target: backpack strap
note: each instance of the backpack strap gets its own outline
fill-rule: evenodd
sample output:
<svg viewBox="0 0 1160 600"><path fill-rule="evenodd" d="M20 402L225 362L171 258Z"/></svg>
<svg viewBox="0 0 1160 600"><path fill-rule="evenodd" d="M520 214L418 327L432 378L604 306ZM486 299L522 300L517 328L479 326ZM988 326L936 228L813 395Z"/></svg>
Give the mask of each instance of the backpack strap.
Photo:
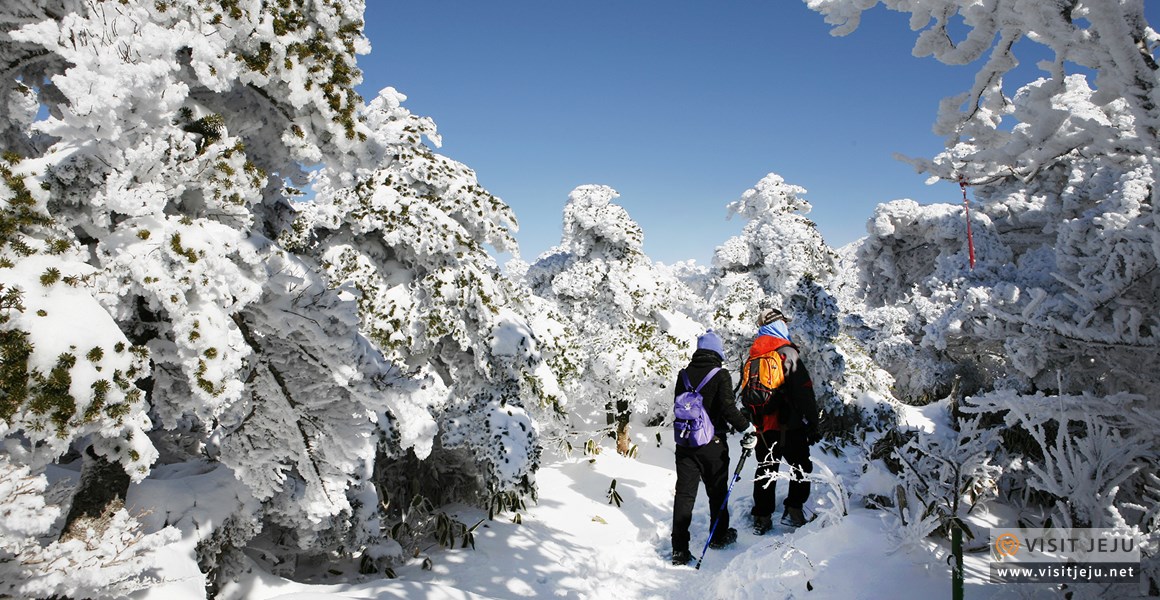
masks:
<svg viewBox="0 0 1160 600"><path fill-rule="evenodd" d="M701 389L722 369L719 367L715 367L709 371L709 372L697 387L696 386L695 392L700 393ZM687 375L683 375L685 376L686 385L687 387ZM684 371L681 373L684 374Z"/></svg>
<svg viewBox="0 0 1160 600"><path fill-rule="evenodd" d="M736 385L733 389L735 395L743 386L744 386L748 379L748 370L751 359L744 359L737 371L740 376Z"/></svg>
<svg viewBox="0 0 1160 600"><path fill-rule="evenodd" d="M680 372L680 378L682 383L686 390L692 390L693 388L688 378L687 372L683 368Z"/></svg>

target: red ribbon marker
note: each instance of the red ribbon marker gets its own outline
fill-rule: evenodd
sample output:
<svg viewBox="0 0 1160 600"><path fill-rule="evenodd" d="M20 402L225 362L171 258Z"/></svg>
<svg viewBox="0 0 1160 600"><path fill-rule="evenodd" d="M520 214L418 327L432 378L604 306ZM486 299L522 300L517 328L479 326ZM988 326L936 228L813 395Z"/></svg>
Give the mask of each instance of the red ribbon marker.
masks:
<svg viewBox="0 0 1160 600"><path fill-rule="evenodd" d="M960 186L962 190L964 207L966 219L966 227L968 246L969 263L972 271L975 265L975 256L968 199L966 190L967 186L966 180L961 175L959 179Z"/></svg>

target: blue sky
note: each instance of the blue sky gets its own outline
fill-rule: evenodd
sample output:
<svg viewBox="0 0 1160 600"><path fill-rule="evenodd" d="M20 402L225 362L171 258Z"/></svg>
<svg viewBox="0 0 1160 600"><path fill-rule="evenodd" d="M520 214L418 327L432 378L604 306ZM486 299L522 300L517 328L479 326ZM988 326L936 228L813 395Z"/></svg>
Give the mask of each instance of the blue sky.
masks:
<svg viewBox="0 0 1160 600"><path fill-rule="evenodd" d="M952 183L925 184L925 178L893 155L933 156L944 143L930 131L940 99L968 90L976 70L972 66L954 67L911 55L914 38L904 15L879 7L867 13L856 33L834 38L822 17L797 0L731 0L724 2L677 0L593 0L582 2L531 0L427 0L411 2L368 0L365 29L373 51L361 59L364 98L389 85L408 96L407 109L435 120L444 141L439 152L474 168L481 184L512 207L520 224L518 237L523 257L529 261L559 242L563 210L569 191L581 184L606 184L621 193L617 201L644 228L645 250L653 260L669 263L691 258L708 265L714 248L743 228L740 219L726 220L726 206L771 171L806 189L814 219L828 244L836 248L861 237L877 203L907 197L923 203L961 202L961 190Z"/></svg>

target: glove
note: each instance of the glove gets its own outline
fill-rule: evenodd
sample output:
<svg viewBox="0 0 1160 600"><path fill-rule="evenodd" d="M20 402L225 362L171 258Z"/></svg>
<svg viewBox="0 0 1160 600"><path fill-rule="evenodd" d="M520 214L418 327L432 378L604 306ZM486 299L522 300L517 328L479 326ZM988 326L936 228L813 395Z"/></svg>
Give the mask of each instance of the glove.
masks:
<svg viewBox="0 0 1160 600"><path fill-rule="evenodd" d="M797 367L797 363L799 359L799 354L797 350L791 346L782 346L777 349L783 360L783 367L784 371L787 375L794 372Z"/></svg>
<svg viewBox="0 0 1160 600"><path fill-rule="evenodd" d="M806 440L808 445L813 445L821 440L821 436L817 430L816 426L811 426L806 429L805 434Z"/></svg>
<svg viewBox="0 0 1160 600"><path fill-rule="evenodd" d="M752 429L745 433L740 442L741 448L751 450L756 447L757 437L756 430Z"/></svg>

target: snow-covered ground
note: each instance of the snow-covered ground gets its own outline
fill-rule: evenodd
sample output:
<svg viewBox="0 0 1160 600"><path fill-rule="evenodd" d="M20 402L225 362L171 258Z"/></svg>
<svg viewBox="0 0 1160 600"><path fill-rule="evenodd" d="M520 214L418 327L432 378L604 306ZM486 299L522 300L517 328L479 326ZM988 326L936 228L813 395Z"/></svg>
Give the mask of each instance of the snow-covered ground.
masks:
<svg viewBox="0 0 1160 600"><path fill-rule="evenodd" d="M446 600L537 598L619 598L642 599L767 598L856 599L951 597L951 580L944 547L932 542L927 549L898 549L892 532L894 521L883 511L864 508L855 489L848 516L829 526L821 518L795 531L780 526L762 538L747 531L755 460L748 459L728 501L740 536L736 545L722 550L709 549L700 568L671 566L669 537L675 476L669 432L655 429L637 427L634 439L640 449L636 458L621 457L612 450L610 439L599 456L549 454L538 474L539 502L529 504L518 525L509 513L478 528L474 549L441 550L435 545L409 562L395 567L397 579L370 579L356 574L355 565L330 565L317 569L329 578L311 586L286 580L255 569L221 592L228 600L324 600L390 598ZM985 554L968 555L967 598L990 598L1017 591L986 583ZM691 548L698 557L709 530L707 499L698 497ZM855 462L823 453L815 446L815 461L822 462L850 485ZM157 587L145 597L176 600L181 584ZM826 492L816 483L810 501L815 512L824 508ZM455 515L461 522L474 523L486 515L474 509L463 509ZM610 502L608 493L613 480L623 501L619 508ZM735 462L740 453L735 435L731 455ZM188 587L190 597L201 597L196 585ZM431 559L430 569L422 568L426 557Z"/></svg>

